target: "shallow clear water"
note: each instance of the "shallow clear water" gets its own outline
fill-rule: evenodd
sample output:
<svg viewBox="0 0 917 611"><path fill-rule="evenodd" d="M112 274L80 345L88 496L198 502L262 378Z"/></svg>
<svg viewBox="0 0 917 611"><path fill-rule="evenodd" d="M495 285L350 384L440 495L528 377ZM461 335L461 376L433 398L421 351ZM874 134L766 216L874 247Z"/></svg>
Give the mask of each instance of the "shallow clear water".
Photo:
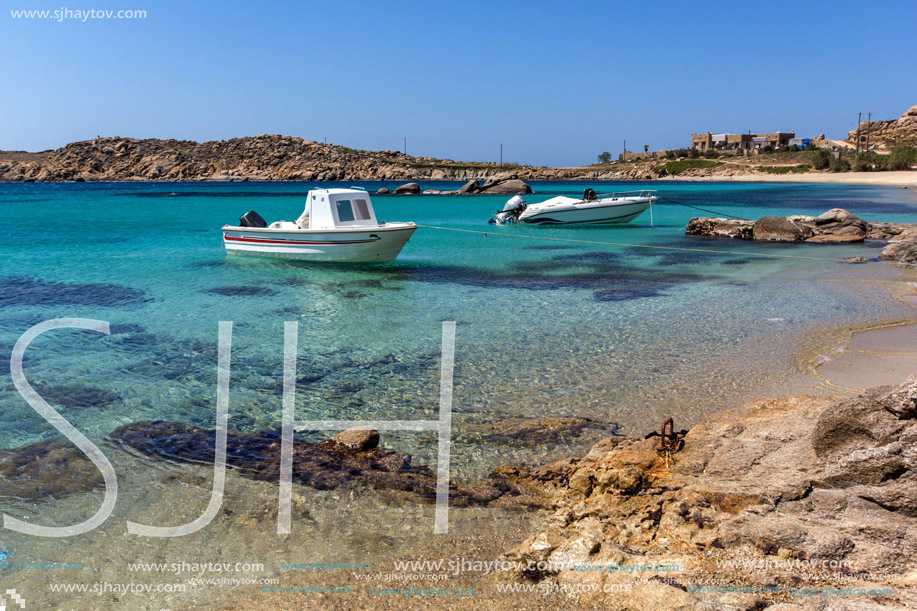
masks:
<svg viewBox="0 0 917 611"><path fill-rule="evenodd" d="M37 338L25 359L26 377L66 418L97 441L117 426L140 420L173 420L213 428L218 320L234 321L229 428L248 432L277 426L280 413L284 321L299 320L297 418L418 419L436 417L441 321L457 320L452 477L473 483L496 465L516 461L539 462L570 453L609 431L641 435L673 415L679 428L695 423L706 414L781 390L810 390L789 362L804 333L815 328L909 316L911 310L885 296L906 275L892 266L749 256L768 253L835 258L878 255L878 244L833 246L758 244L685 238L683 231L689 217L706 214L664 201L635 221L625 226L488 226L487 221L507 196L378 196L373 199L379 219L484 231L487 235L420 228L395 263L378 266L335 267L227 256L220 250L220 227L253 208L268 220L296 219L310 184L212 184L0 185L0 210L4 218L0 252L0 449L54 438L57 433L16 394L9 375L9 354L17 338L33 324L55 317L95 318L111 322L112 336L61 330ZM815 213L841 206L868 220L917 222L917 192L893 188L825 185L668 183L652 185L666 198L740 217ZM507 445L492 437L493 424L508 417L580 416L597 422L592 433L539 445ZM422 433L383 434L383 444L415 455L415 463L434 464L436 446ZM591 186L578 183L535 183L533 201ZM167 467L114 454L111 460L141 482L143 470ZM61 516L95 511L98 494L60 504ZM598 184L597 191L640 189L646 184ZM132 542L108 538L98 546L124 545L119 554L130 555ZM560 238L620 245L544 241L520 236ZM680 247L718 252L653 250L638 245ZM424 188L458 188L450 183L424 183ZM121 504L149 502L139 493ZM180 504L178 491L160 495ZM383 183L361 183L373 190Z"/></svg>

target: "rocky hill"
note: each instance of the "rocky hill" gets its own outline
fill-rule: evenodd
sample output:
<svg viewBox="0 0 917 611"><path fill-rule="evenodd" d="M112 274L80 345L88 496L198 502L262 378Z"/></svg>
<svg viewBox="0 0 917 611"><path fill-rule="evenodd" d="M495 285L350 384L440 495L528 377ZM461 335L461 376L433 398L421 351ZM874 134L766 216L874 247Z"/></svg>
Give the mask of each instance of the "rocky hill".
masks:
<svg viewBox="0 0 917 611"><path fill-rule="evenodd" d="M199 143L192 141L110 137L72 143L56 150L35 153L17 152L0 152L0 181L13 182L49 181L132 181L293 180L461 180L489 178L510 172L522 179L540 179L575 178L585 173L582 169L549 168L488 163L471 163L412 156L393 151L364 151L331 144L312 142L296 137L276 135L258 136Z"/></svg>
<svg viewBox="0 0 917 611"><path fill-rule="evenodd" d="M862 121L859 126L860 139L865 142L865 136L868 131L870 148L874 145L881 149L890 149L900 146L917 146L917 105L910 107L899 119L880 121ZM852 143L856 143L857 131L856 129L849 132L847 140Z"/></svg>

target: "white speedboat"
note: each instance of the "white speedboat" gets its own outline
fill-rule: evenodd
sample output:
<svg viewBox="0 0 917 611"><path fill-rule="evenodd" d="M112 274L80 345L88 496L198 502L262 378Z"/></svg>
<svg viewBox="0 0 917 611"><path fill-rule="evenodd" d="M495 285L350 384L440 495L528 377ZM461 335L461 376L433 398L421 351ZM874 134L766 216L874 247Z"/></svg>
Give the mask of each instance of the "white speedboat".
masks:
<svg viewBox="0 0 917 611"><path fill-rule="evenodd" d="M238 226L227 225L222 228L224 245L228 254L261 256L323 262L386 262L394 260L418 227L412 222L390 223L378 222L368 193L363 189L351 188L347 189L314 189L309 191L304 211L296 221L276 221L269 225L255 212L251 211L243 215Z"/></svg>
<svg viewBox="0 0 917 611"><path fill-rule="evenodd" d="M626 223L636 218L651 206L658 198L653 191L637 191L597 195L593 189L587 189L581 199L563 196L554 197L539 203L527 204L521 196L515 196L508 200L502 211L495 215L490 222L498 224L513 223L544 224L591 223Z"/></svg>

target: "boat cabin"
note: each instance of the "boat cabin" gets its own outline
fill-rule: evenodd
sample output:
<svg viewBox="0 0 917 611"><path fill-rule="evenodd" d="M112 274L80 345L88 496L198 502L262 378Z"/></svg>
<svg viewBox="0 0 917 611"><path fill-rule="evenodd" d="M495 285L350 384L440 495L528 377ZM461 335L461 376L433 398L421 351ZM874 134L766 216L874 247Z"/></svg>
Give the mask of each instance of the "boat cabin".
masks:
<svg viewBox="0 0 917 611"><path fill-rule="evenodd" d="M365 190L353 188L349 189L332 188L334 189L312 189L307 195L306 205L303 213L296 222L297 228L317 230L341 228L379 227L369 195Z"/></svg>

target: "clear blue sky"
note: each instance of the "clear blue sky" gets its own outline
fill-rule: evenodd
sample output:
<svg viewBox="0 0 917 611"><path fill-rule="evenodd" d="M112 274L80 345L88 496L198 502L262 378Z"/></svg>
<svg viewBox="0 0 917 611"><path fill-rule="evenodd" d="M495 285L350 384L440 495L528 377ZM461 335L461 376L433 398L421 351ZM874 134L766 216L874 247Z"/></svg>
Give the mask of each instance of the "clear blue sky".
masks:
<svg viewBox="0 0 917 611"><path fill-rule="evenodd" d="M410 2L154 2L150 0L88 1L5 0L0 20L0 56L3 60L0 150L41 150L101 135L209 140L276 132L367 149L399 149L406 135L410 154L469 160L496 159L502 141L505 161L557 165L590 164L603 149L618 153L625 138L630 150L687 146L690 132L797 130L798 135L840 137L855 125L857 111L873 111L880 118L895 118L917 102L917 3L908 2L710 2L565 2ZM67 21L13 19L9 10L61 8L146 9L147 19Z"/></svg>

